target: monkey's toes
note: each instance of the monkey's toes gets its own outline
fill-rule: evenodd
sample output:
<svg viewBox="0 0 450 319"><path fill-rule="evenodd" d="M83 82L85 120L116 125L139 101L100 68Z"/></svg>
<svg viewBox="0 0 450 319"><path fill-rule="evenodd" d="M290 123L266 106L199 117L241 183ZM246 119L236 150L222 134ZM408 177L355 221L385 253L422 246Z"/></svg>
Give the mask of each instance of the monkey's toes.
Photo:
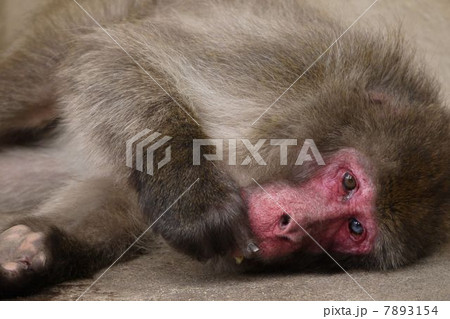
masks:
<svg viewBox="0 0 450 319"><path fill-rule="evenodd" d="M10 228L0 234L0 266L5 273L12 277L20 276L21 273L30 271L37 272L41 270L45 267L47 258L44 245L44 233L38 232L34 232L28 227L24 225L18 225Z"/></svg>

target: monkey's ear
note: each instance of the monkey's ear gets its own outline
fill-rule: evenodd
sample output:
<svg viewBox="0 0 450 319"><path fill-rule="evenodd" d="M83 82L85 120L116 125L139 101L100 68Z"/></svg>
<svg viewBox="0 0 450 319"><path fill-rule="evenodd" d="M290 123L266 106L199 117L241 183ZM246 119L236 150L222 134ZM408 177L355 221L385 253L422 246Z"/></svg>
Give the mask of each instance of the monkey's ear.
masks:
<svg viewBox="0 0 450 319"><path fill-rule="evenodd" d="M384 104L389 102L390 100L390 98L388 94L378 91L373 91L373 90L368 92L368 96L370 101L375 104Z"/></svg>

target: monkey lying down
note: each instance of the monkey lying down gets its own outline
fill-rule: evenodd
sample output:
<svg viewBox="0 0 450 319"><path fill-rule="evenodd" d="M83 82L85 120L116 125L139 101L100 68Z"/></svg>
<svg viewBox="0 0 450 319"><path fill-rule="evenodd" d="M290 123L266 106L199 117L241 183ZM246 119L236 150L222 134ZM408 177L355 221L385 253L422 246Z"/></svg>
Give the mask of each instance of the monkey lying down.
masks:
<svg viewBox="0 0 450 319"><path fill-rule="evenodd" d="M163 2L131 0L95 1L74 1L56 1L41 11L21 38L4 54L0 63L0 133L3 145L0 155L0 291L3 296L26 293L63 280L90 275L115 261L147 228L163 237L172 247L200 260L220 260L241 269L336 267L324 250L344 267L397 268L430 253L447 235L449 220L450 178L449 113L440 99L437 84L425 71L396 31L374 34L357 24L329 50L325 50L347 27L297 1L203 1ZM146 129L170 137L171 161L151 174L126 166L126 143ZM201 146L200 166L193 163L196 139L216 142ZM304 141L312 141L316 154L308 147L302 165L297 165ZM135 253L152 244L145 235L128 253ZM163 148L155 153L155 163L161 162L167 155ZM83 8L106 29L101 29L82 9ZM304 71L304 75L279 98ZM318 162L317 152L325 165Z"/></svg>

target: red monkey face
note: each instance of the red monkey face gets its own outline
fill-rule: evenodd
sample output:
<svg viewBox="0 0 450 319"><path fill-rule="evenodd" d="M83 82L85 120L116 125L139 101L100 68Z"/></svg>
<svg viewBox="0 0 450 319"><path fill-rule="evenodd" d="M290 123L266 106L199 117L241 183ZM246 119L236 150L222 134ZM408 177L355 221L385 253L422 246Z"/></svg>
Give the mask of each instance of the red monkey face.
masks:
<svg viewBox="0 0 450 319"><path fill-rule="evenodd" d="M284 256L299 250L315 253L323 252L320 246L328 252L336 252L355 255L369 254L373 249L378 230L375 218L375 190L371 178L359 160L358 152L351 150L343 150L327 160L326 166L317 171L311 179L299 185L284 183L262 184L264 190L258 187L250 189L246 189L243 193L248 205L248 211L251 228L258 241L260 256L264 259L269 260Z"/></svg>

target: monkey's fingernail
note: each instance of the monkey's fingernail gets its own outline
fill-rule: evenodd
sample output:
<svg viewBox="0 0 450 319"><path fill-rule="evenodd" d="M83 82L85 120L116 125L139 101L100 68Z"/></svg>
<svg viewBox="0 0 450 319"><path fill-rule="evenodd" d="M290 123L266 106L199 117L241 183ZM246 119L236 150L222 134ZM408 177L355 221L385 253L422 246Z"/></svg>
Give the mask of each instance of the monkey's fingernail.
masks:
<svg viewBox="0 0 450 319"><path fill-rule="evenodd" d="M244 258L243 256L239 256L234 258L237 265L238 263L238 265L241 264L244 259Z"/></svg>
<svg viewBox="0 0 450 319"><path fill-rule="evenodd" d="M252 242L250 242L247 247L247 250L252 253L255 253L259 251L260 250L258 246Z"/></svg>

